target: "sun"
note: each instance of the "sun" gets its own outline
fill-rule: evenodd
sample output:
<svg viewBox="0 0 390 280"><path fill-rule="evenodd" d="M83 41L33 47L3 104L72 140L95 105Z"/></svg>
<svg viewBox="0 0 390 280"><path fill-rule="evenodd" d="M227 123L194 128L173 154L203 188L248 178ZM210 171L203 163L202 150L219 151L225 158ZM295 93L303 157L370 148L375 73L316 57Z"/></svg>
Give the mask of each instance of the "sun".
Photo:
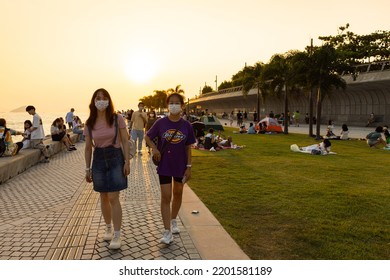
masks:
<svg viewBox="0 0 390 280"><path fill-rule="evenodd" d="M125 73L127 78L136 83L146 83L153 79L157 72L157 61L152 55L145 53L139 52L134 54L126 60L125 65Z"/></svg>

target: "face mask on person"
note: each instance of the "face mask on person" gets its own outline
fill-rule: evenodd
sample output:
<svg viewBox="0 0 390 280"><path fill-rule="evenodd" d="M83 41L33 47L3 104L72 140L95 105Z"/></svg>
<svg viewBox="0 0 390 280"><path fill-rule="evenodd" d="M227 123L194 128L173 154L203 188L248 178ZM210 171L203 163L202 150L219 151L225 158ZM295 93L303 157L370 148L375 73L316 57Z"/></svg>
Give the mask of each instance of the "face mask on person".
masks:
<svg viewBox="0 0 390 280"><path fill-rule="evenodd" d="M139 111L143 111L144 109L144 107L142 106L137 107L139 108Z"/></svg>
<svg viewBox="0 0 390 280"><path fill-rule="evenodd" d="M181 109L181 105L179 104L169 104L168 107L169 112L174 115L176 115L176 114L180 113Z"/></svg>
<svg viewBox="0 0 390 280"><path fill-rule="evenodd" d="M109 101L107 100L97 100L96 102L95 100L95 105L98 110L101 111L105 110L108 106L109 105Z"/></svg>
<svg viewBox="0 0 390 280"><path fill-rule="evenodd" d="M153 118L154 118L155 115L154 114L150 114L150 117Z"/></svg>

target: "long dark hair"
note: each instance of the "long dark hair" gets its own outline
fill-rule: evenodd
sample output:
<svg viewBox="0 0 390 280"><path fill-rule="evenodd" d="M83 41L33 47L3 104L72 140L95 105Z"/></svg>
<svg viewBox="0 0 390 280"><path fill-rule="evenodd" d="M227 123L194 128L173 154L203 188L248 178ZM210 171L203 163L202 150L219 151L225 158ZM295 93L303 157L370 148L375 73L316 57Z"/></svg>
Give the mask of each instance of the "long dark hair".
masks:
<svg viewBox="0 0 390 280"><path fill-rule="evenodd" d="M56 126L56 123L59 122L60 122L60 118L57 118L53 121L52 126Z"/></svg>
<svg viewBox="0 0 390 280"><path fill-rule="evenodd" d="M89 105L90 113L89 117L86 121L86 125L93 129L96 122L98 111L95 105L95 99L98 93L100 92L104 95L103 96L107 98L109 102L109 104L105 112L106 114L106 120L107 124L109 124L110 128L113 124L114 119L113 117L115 112L114 107L112 100L108 91L103 88L100 88L95 91L91 99L91 101Z"/></svg>

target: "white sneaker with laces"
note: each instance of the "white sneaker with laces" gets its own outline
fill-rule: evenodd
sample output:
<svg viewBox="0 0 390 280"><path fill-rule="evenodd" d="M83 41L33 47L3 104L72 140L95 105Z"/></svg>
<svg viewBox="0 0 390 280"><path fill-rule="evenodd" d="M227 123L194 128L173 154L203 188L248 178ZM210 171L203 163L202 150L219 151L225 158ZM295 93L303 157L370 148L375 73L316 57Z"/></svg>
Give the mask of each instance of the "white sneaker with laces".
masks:
<svg viewBox="0 0 390 280"><path fill-rule="evenodd" d="M171 222L171 230L173 234L177 234L180 233L180 229L178 228L176 219L172 219Z"/></svg>
<svg viewBox="0 0 390 280"><path fill-rule="evenodd" d="M160 242L168 245L173 241L173 237L172 233L168 230L165 230L163 234L163 236L160 241Z"/></svg>
<svg viewBox="0 0 390 280"><path fill-rule="evenodd" d="M105 232L103 238L103 240L108 241L110 241L112 238L113 233L112 231L112 227L108 227L106 226Z"/></svg>
<svg viewBox="0 0 390 280"><path fill-rule="evenodd" d="M110 249L115 250L120 248L121 246L121 237L119 236L114 235L111 241L109 246L107 247Z"/></svg>

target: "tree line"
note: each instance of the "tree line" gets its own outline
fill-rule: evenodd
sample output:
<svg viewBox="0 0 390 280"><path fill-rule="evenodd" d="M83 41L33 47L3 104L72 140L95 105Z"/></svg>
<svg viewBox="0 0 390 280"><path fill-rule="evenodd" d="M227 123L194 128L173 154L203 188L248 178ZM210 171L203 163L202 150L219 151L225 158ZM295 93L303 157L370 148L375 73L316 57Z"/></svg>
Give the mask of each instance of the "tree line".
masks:
<svg viewBox="0 0 390 280"><path fill-rule="evenodd" d="M268 63L257 62L252 66L246 66L233 75L231 80L222 82L219 86L219 90L238 86L242 86L243 95L247 95L252 88L257 88L257 112L260 112L260 104L266 102L267 96L274 95L284 99L284 116L288 114L288 98L300 94L306 94L309 99L309 135L313 136L313 124L314 98L316 94L316 119L321 120L322 102L325 96L335 89L346 89L346 82L341 78L341 74L350 74L355 78L359 74L357 66L370 62L390 60L390 31L377 31L368 35L358 35L348 30L349 24L338 28L338 34L334 36L322 36L318 38L322 41L322 46L307 46L304 51L291 50L283 54L274 54ZM316 138L320 137L320 120L316 125ZM284 122L284 133L288 134L288 122Z"/></svg>

